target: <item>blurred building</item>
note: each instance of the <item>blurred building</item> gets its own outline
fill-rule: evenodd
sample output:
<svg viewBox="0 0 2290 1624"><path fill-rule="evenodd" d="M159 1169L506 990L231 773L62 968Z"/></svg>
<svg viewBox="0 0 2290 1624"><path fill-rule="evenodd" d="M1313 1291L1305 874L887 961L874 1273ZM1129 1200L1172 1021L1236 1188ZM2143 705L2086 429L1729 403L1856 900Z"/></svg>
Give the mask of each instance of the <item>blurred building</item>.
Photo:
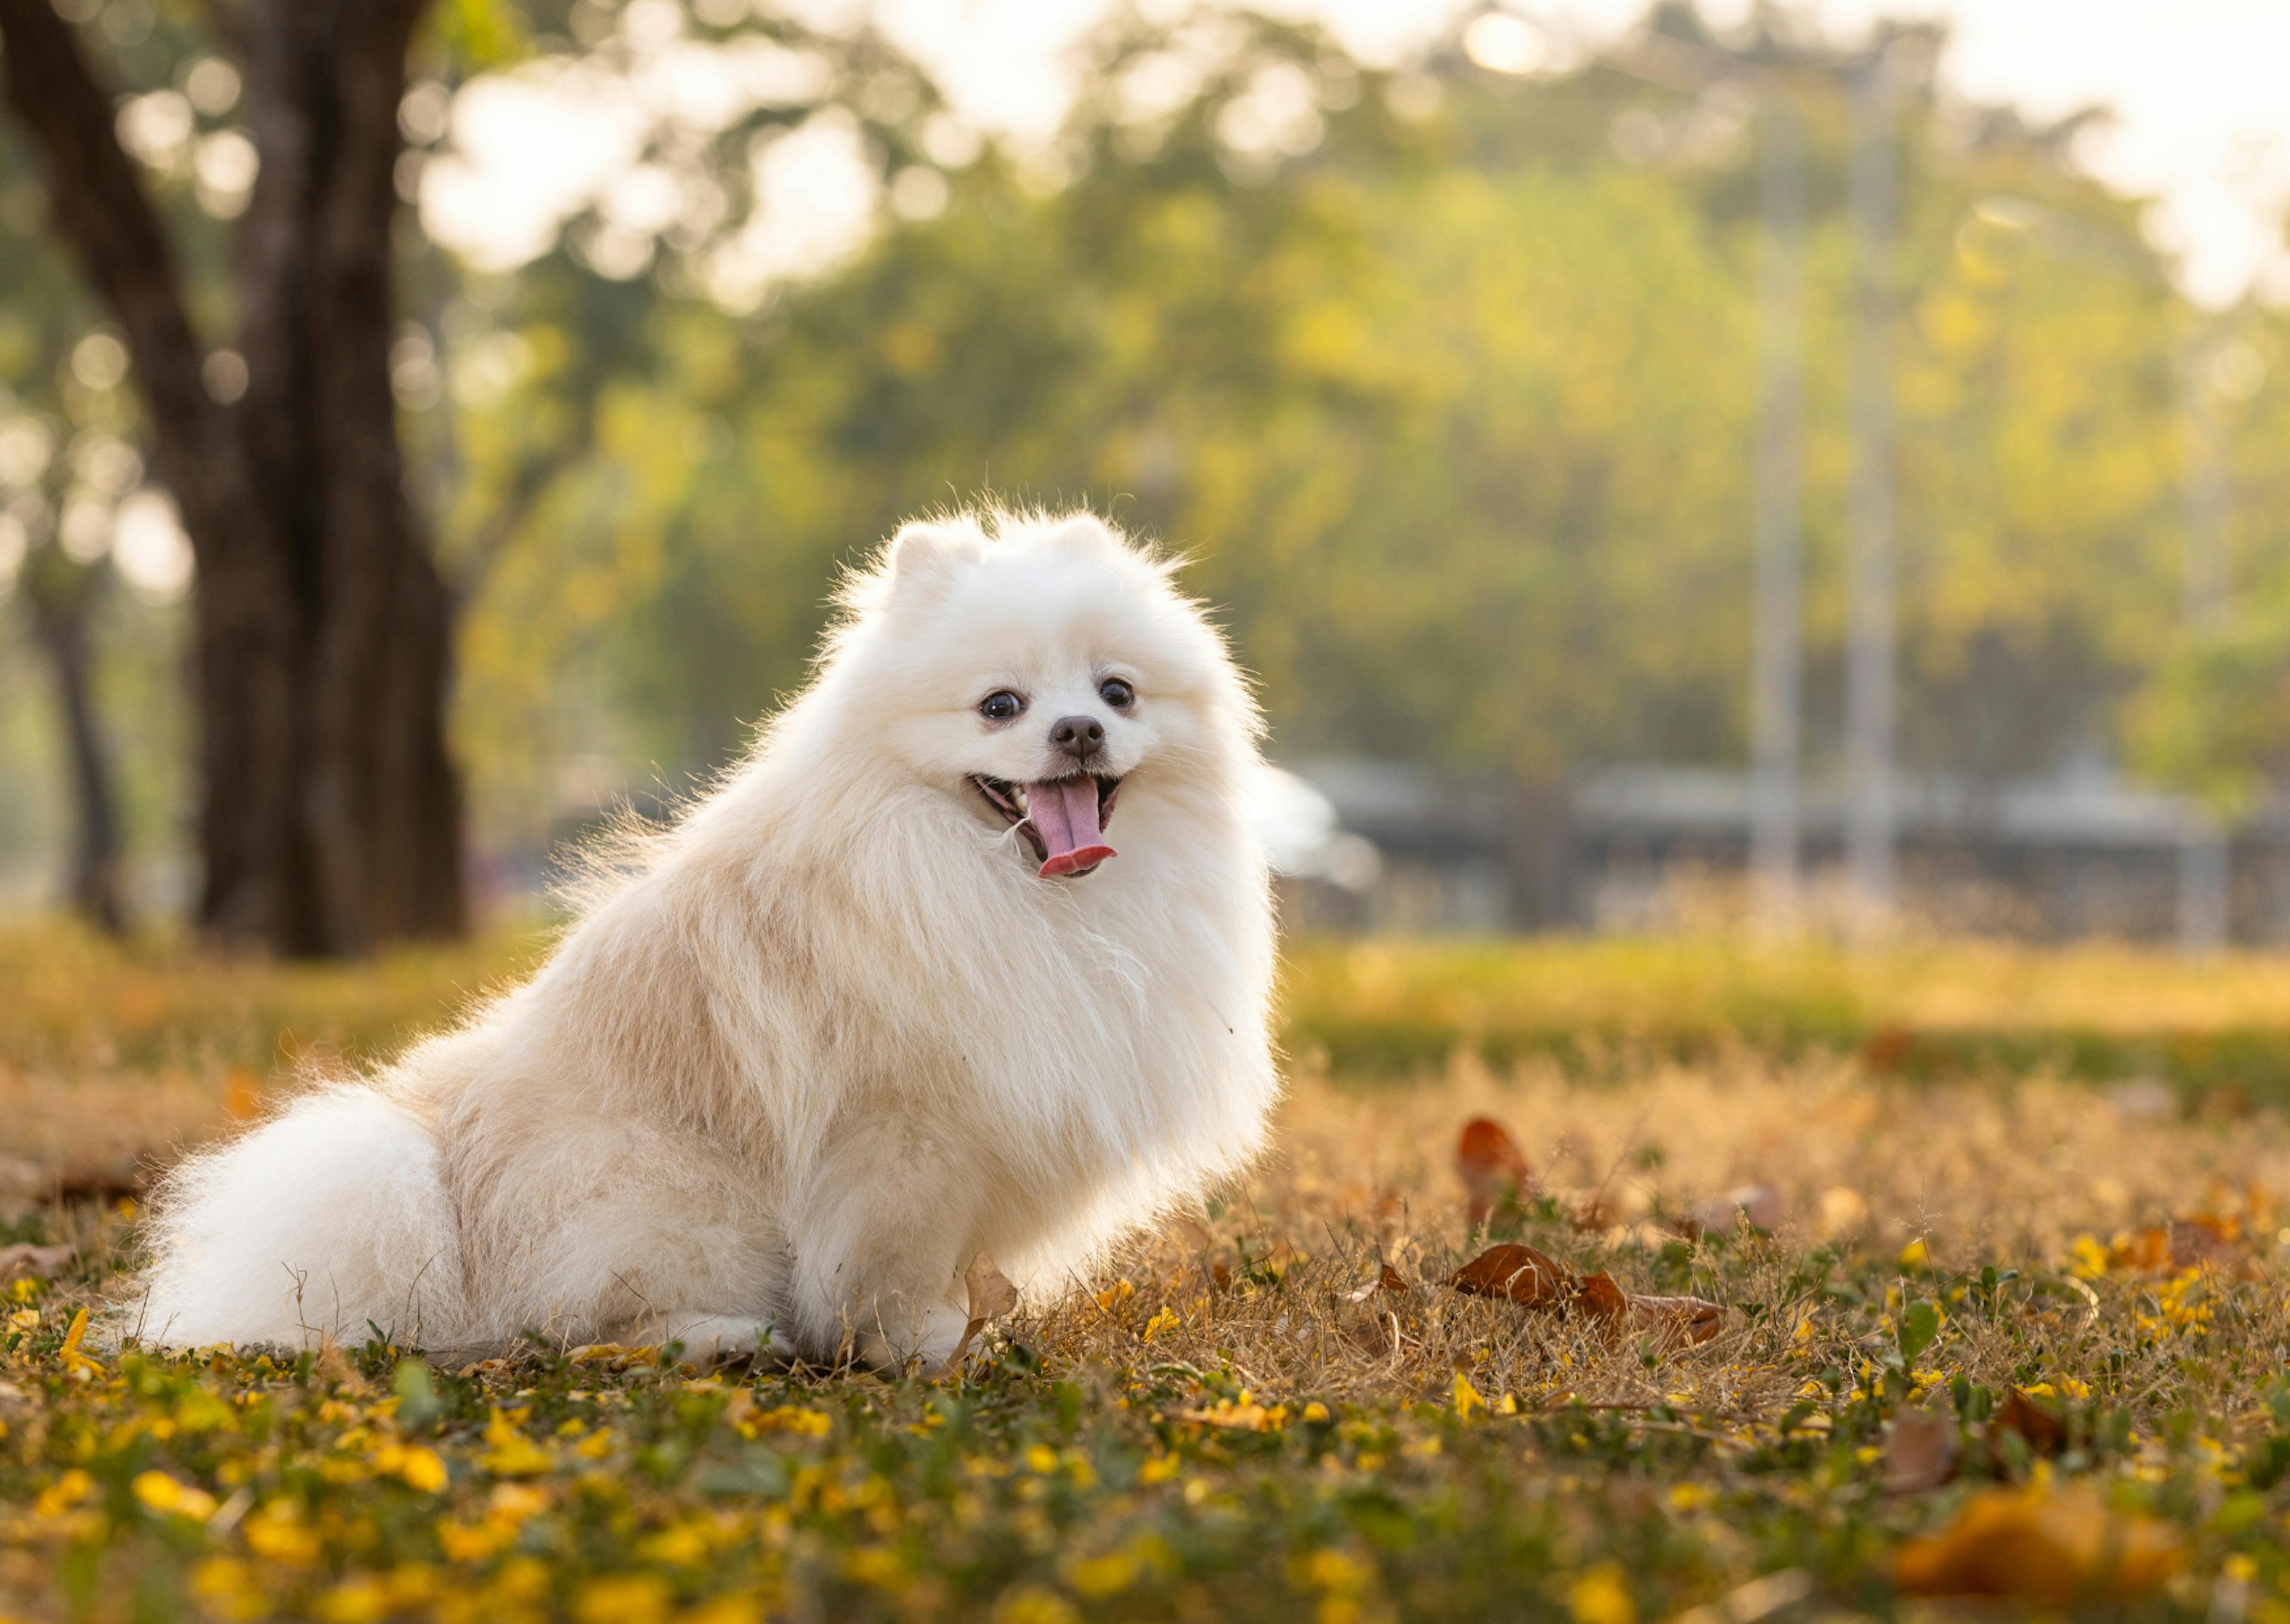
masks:
<svg viewBox="0 0 2290 1624"><path fill-rule="evenodd" d="M1533 930L1660 931L1737 923L1747 913L1751 787L1746 772L1701 768L1613 767L1580 774L1559 793L1531 796L1494 778L1449 775L1405 763L1328 759L1290 764L1293 776L1325 797L1335 829L1373 848L1373 869L1353 857L1347 887L1301 875L1286 883L1288 917L1304 928L1486 934ZM1944 777L1903 779L1898 796L1900 911L1911 927L2041 940L2098 937L2163 942L2178 933L2182 849L2202 828L2186 803L2086 764L2049 779L1986 783ZM2290 943L2290 808L2272 808L2237 834L2231 847L2230 924L2237 942ZM1808 786L1802 805L1805 909L1811 924L1841 909L1847 808L1843 792Z"/></svg>

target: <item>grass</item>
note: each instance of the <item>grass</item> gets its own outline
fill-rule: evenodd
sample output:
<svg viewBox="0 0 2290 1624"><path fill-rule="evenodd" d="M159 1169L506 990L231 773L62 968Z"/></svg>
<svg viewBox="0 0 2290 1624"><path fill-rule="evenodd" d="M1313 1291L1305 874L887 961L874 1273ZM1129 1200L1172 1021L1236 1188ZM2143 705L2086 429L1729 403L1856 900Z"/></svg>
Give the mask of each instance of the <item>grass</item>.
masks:
<svg viewBox="0 0 2290 1624"><path fill-rule="evenodd" d="M1919 1077L2048 1072L2095 1082L2151 1077L2193 1097L2229 1091L2250 1100L2290 1103L2290 960L2247 956L2196 964L2114 946L2038 953L1998 944L1926 943L1863 958L1823 946L1749 947L1710 940L1553 940L1493 945L1321 945L1295 955L1289 977L1290 1044L1348 1076L1396 1077L1438 1063L1461 1045L1497 1064L1548 1056L1576 1072L1631 1070L1652 1060L1707 1061L1742 1044L1776 1060L1852 1052L1872 1071Z"/></svg>
<svg viewBox="0 0 2290 1624"><path fill-rule="evenodd" d="M2290 1620L2290 1388L2285 1388L2290 1132L2266 1088L2174 1058L2235 1034L2271 1064L2290 1042L2290 965L1931 948L1873 960L1693 943L1307 947L1292 956L1287 1020L1297 1076L1275 1155L1245 1186L1118 1259L1089 1297L1019 1308L953 1380L679 1371L672 1349L561 1351L447 1370L386 1343L269 1358L159 1359L72 1337L133 1252L132 1200L47 1200L58 1175L217 1132L303 1056L377 1054L538 953L530 937L346 972L219 964L162 945L122 952L47 926L0 937L0 1099L19 1182L0 1241L68 1244L74 1255L0 1290L0 1612L44 1618L572 1620L1783 1620L1954 1616L1978 1592L2057 1614ZM1637 1292L1693 1294L1727 1307L1718 1335L1682 1346L1653 1324L1459 1294L1440 1283L1497 1240L1517 1240ZM1472 1227L1452 1157L1458 1127L1481 1114L1506 1123L1533 1164L1532 1187ZM1771 1188L1774 1228L1684 1221L1745 1184ZM2079 1035L2101 1035L2131 1062L2093 1060Z"/></svg>

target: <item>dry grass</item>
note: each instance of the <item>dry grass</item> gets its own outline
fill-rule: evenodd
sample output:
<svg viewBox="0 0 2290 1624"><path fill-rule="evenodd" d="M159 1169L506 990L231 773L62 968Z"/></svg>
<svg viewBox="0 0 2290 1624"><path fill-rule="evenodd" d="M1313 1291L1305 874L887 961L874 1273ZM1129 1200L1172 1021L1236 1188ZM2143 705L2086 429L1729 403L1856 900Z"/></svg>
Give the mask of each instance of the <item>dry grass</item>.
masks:
<svg viewBox="0 0 2290 1624"><path fill-rule="evenodd" d="M1289 1103L1277 1155L1216 1223L1213 1246L1179 1228L1139 1252L1115 1286L1025 1326L1025 1334L1076 1362L1227 1364L1261 1389L1385 1399L1445 1396L1455 1373L1533 1404L1690 1402L1734 1412L1777 1417L1803 1382L1808 1349L1848 1366L1862 1357L1879 1308L1992 1266L2032 1280L2087 1275L2098 1308L2073 1286L2055 1288L2030 1320L2007 1327L1958 1321L1948 1370L1998 1391L2115 1362L2098 1388L2132 1403L2147 1425L2189 1404L2242 1416L2261 1412L2281 1343L2290 1231L2278 1232L2274 1192L2290 1190L2290 1126L2276 1115L2162 1116L2144 1092L2117 1103L2080 1084L2035 1079L2007 1087L1873 1083L1848 1061L1774 1068L1746 1054L1720 1068L1664 1068L1639 1083L1583 1084L1541 1065L1501 1079L1464 1062L1433 1086L1360 1092L1308 1079ZM1654 1365L1609 1349L1595 1326L1528 1314L1438 1286L1492 1236L1469 1227L1451 1156L1459 1124L1483 1113L1507 1123L1531 1154L1546 1200L1500 1231L1639 1292L1693 1293L1733 1306L1725 1332L1703 1347L1668 1349ZM2213 1292L2202 1351L2245 1343L2217 1360L2167 1336L2124 1358L2126 1323L2157 1311L2154 1278L2094 1269L2092 1252L2200 1214L2233 1231L2245 1285ZM1786 1214L1778 1229L1685 1239L1677 1224L1750 1184L1773 1188ZM1219 1292L1213 1276L1268 1255L1288 1260L1280 1292ZM1410 1292L1347 1300L1385 1261L1417 1285ZM1607 1221L1584 1228L1573 1216L1595 1202Z"/></svg>
<svg viewBox="0 0 2290 1624"><path fill-rule="evenodd" d="M72 939L0 1020L0 1098L28 1177L4 1239L71 1243L76 1262L17 1286L0 1350L0 1603L37 1616L572 1618L581 1623L993 1617L1000 1620L1556 1617L1605 1624L1705 1607L1707 1620L1896 1614L1939 1605L1908 1591L1988 1589L2090 1615L2286 1620L2290 1239L2274 1204L2290 1187L2290 1121L2236 1089L2093 1088L2064 1065L1910 1071L1870 1041L1906 1020L2046 1035L2039 1017L2126 1037L2265 1029L2282 964L2238 963L2214 983L2130 956L1922 953L1878 965L1701 947L1315 949L1299 958L1290 1006L1296 1026L1370 1016L1463 1035L1449 1060L1397 1085L1303 1060L1272 1156L1245 1187L1151 1240L1061 1304L1021 1306L959 1380L920 1382L773 1371L696 1380L648 1352L437 1371L380 1344L292 1363L85 1359L68 1332L132 1246L132 1221L117 1205L40 1204L41 1182L87 1158L156 1152L228 1124L234 1098L273 1084L253 1057L372 1049L532 952L529 940L361 975L119 957ZM1493 1239L1521 1240L1638 1292L1689 1293L1727 1305L1723 1329L1700 1347L1452 1291L1440 1283ZM1533 1195L1475 1230L1451 1159L1457 1127L1477 1114L1506 1122L1534 1164ZM1529 1019L1600 1028L1595 1044L1488 1062L1469 1035ZM1687 1239L1677 1222L1744 1184L1772 1187L1782 1214L1771 1234L1728 1226ZM1704 1032L1690 1060L1644 1035L1685 1013ZM1789 1016L1790 1041L1770 1041L1742 1008ZM1360 1295L1388 1263L1407 1284ZM1801 1042L1825 1020L1847 1041Z"/></svg>

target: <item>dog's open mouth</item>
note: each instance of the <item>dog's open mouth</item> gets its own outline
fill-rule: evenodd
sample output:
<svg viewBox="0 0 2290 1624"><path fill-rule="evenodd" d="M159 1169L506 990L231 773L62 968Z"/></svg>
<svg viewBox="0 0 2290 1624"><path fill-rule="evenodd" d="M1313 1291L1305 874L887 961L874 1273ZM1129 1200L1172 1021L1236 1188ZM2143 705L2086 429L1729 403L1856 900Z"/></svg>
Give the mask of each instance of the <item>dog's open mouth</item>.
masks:
<svg viewBox="0 0 2290 1624"><path fill-rule="evenodd" d="M969 780L989 805L1026 836L1041 861L1039 877L1051 878L1086 875L1117 852L1102 840L1102 830L1112 812L1121 780L1085 774L1020 785L985 775L973 774Z"/></svg>

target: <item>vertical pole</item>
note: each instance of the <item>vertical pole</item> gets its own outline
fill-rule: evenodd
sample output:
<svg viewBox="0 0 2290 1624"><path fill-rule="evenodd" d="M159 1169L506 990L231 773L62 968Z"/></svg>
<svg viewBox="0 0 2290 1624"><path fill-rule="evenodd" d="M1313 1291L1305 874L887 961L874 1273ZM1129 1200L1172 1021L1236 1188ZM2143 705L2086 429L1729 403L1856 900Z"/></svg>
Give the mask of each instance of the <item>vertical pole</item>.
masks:
<svg viewBox="0 0 2290 1624"><path fill-rule="evenodd" d="M2184 448L2183 489L2182 615L2189 633L2194 636L2215 630L2227 614L2229 596L2228 530L2234 499L2222 402L2211 376L2216 348L2207 338L2195 340L2181 367L2181 413ZM2223 950L2230 939L2230 861L2226 833L2207 814L2197 812L2181 846L2178 924L2182 952L2197 956Z"/></svg>
<svg viewBox="0 0 2290 1624"><path fill-rule="evenodd" d="M1883 933L1893 908L1895 832L1894 470L1889 367L1895 155L1892 117L1880 57L1854 76L1849 187L1854 260L1851 340L1853 466L1848 512L1848 641L1846 751L1852 793L1848 846L1856 932L1865 937Z"/></svg>
<svg viewBox="0 0 2290 1624"><path fill-rule="evenodd" d="M1759 382L1755 478L1753 671L1751 700L1752 795L1751 866L1758 924L1768 932L1783 934L1794 927L1798 914L1800 833L1799 806L1805 252L1806 199L1804 137L1800 117L1779 92L1769 92L1760 122Z"/></svg>

